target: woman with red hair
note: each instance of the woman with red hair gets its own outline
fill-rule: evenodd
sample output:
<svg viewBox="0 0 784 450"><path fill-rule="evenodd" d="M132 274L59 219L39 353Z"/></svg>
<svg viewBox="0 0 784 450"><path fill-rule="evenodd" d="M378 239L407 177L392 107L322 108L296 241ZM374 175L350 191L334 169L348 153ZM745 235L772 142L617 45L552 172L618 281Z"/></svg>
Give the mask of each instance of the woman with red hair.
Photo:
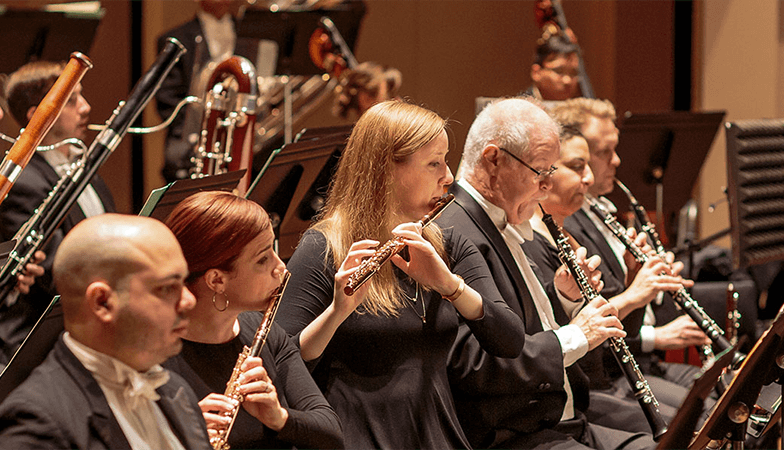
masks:
<svg viewBox="0 0 784 450"><path fill-rule="evenodd" d="M233 400L223 395L243 346L250 346L263 317L274 292L280 285L286 267L272 248L274 236L267 213L256 203L226 192L202 192L189 197L179 204L166 220L181 245L190 273L185 283L197 299L196 307L189 313L189 325L181 353L164 365L185 378L197 394L211 439L227 427L229 420L226 415L233 407ZM274 322L259 357L250 357L242 364L239 391L245 398L228 441L232 448L334 448L342 446L341 428L338 418L313 381L301 358L299 351L283 329Z"/></svg>

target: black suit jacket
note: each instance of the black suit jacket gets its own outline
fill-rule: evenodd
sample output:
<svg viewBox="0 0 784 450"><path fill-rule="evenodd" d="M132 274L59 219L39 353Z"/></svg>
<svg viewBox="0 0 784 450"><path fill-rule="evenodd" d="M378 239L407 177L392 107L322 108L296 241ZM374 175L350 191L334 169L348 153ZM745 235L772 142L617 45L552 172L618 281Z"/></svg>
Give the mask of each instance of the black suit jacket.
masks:
<svg viewBox="0 0 784 450"><path fill-rule="evenodd" d="M524 320L526 339L521 355L513 359L496 358L484 353L465 325L461 326L450 356L449 374L459 419L469 440L474 447L486 447L514 436L553 427L560 421L566 399L564 388L562 349L554 332L543 330L536 308L513 257L500 233L479 204L464 190L455 184L449 190L456 195L455 204L446 209L437 221L442 228L452 228L472 241L484 256L501 294L509 306ZM576 364L566 369L575 398L576 409L585 410L588 404L587 379ZM556 317L566 317L559 304L554 310Z"/></svg>
<svg viewBox="0 0 784 450"><path fill-rule="evenodd" d="M24 449L54 448L105 449L131 449L100 387L91 374L70 351L61 338L43 364L34 371L25 383L15 390L0 406L0 440L4 448ZM186 449L211 449L204 420L194 393L181 377L172 373L170 380L156 391L161 397L157 403L175 434Z"/></svg>
<svg viewBox="0 0 784 450"><path fill-rule="evenodd" d="M56 293L52 279L52 265L55 253L65 235L79 222L86 219L78 204L74 204L59 227L52 235L42 250L47 254L47 259L41 264L45 270L44 276L37 278L29 294L22 297L10 308L4 306L0 307L0 343L3 353L10 355L19 345L35 322L43 313ZM35 153L4 201L0 205L0 237L4 241L12 239L21 226L31 217L61 178L40 154ZM106 212L114 212L115 208L112 196L108 188L99 175L96 175L90 183L98 195Z"/></svg>

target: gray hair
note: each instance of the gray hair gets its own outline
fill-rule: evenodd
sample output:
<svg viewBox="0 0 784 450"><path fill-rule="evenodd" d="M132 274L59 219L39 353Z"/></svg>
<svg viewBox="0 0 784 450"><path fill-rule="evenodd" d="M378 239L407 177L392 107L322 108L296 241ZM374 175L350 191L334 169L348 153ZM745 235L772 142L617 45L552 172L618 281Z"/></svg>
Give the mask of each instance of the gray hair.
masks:
<svg viewBox="0 0 784 450"><path fill-rule="evenodd" d="M528 97L517 97L500 99L490 103L478 114L470 128L467 137L460 164L462 173L473 173L481 158L483 149L490 144L494 144L514 154L522 159L528 156L530 150L532 137L537 140L548 135L557 141L560 131L560 127L536 101Z"/></svg>

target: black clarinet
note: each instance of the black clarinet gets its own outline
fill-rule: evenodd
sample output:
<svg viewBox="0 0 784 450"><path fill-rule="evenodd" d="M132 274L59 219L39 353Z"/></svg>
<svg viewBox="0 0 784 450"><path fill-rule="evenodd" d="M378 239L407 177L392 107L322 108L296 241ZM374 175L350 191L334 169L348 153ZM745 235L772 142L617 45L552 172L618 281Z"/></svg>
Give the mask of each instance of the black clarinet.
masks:
<svg viewBox="0 0 784 450"><path fill-rule="evenodd" d="M720 327L691 296L685 288L681 287L676 291L670 291L672 297L682 310L686 312L710 339L721 353L733 347L724 335L724 331ZM603 221L608 228L624 245L638 263L643 264L650 258L633 241L626 233L626 229L618 223L617 219L593 198L586 197L593 213ZM661 242L657 245L661 247Z"/></svg>
<svg viewBox="0 0 784 450"><path fill-rule="evenodd" d="M154 63L138 82L126 101L120 103L90 146L78 160L72 164L65 176L63 176L31 217L20 229L14 238L17 242L0 272L0 299L7 304L16 302L16 296L12 295L18 275L23 273L25 265L30 261L37 250L41 249L59 226L100 167L119 145L130 126L136 119L160 87L164 79L185 50L181 43L174 38L170 38Z"/></svg>
<svg viewBox="0 0 784 450"><path fill-rule="evenodd" d="M631 387L637 400L640 405L651 428L654 440L658 441L667 432L667 425L659 410L659 404L647 381L641 371L634 357L623 338L613 337L608 339L614 356ZM568 268L579 288L586 303L602 297L590 283L586 274L577 264L574 251L560 228L555 222L551 215L547 214L540 205L543 215L542 219L555 242L558 249L559 259Z"/></svg>

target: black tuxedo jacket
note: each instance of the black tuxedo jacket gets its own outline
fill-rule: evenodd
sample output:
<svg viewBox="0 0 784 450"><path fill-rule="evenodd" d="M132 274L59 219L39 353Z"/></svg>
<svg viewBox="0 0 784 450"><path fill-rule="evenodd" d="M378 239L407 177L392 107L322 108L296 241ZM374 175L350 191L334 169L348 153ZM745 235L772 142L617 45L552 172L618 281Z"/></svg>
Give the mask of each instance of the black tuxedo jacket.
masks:
<svg viewBox="0 0 784 450"><path fill-rule="evenodd" d="M554 427L560 420L566 399L564 388L563 361L560 344L554 332L543 330L536 308L513 257L500 233L479 204L464 190L456 184L449 189L456 197L455 204L446 209L437 221L442 228L452 228L472 241L484 256L501 294L511 308L522 318L526 328L526 339L521 355L513 359L494 358L483 351L466 326L462 324L450 356L449 374L459 419L469 440L474 447L483 448L517 435ZM576 409L585 410L588 404L587 379L575 363L567 371L574 396ZM558 320L566 316L558 301L554 311Z"/></svg>
<svg viewBox="0 0 784 450"><path fill-rule="evenodd" d="M78 204L74 204L59 227L52 235L42 250L47 254L47 259L41 264L45 270L44 276L37 278L29 294L20 298L12 308L0 307L0 343L3 353L8 354L16 349L37 319L41 316L56 293L53 285L51 269L55 253L65 235L79 222L86 219ZM4 241L12 239L18 230L33 214L61 178L40 154L35 153L4 201L0 205L0 237ZM100 176L96 175L90 183L98 195L106 212L114 212L115 208L112 196L108 188Z"/></svg>
<svg viewBox="0 0 784 450"><path fill-rule="evenodd" d="M25 383L15 390L0 406L0 439L4 448L25 449L54 448L105 449L131 449L100 387L91 374L70 351L61 338L43 364L34 371ZM186 449L211 449L204 420L194 393L181 377L172 373L170 380L156 391L161 397L157 403L175 434Z"/></svg>

